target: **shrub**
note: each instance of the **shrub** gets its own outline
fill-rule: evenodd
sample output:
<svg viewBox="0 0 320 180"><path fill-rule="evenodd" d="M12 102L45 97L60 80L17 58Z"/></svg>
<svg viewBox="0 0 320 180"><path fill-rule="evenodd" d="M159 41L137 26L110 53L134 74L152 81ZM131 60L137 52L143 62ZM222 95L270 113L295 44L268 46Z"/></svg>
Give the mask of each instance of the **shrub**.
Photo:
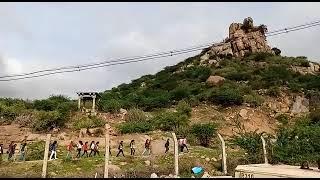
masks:
<svg viewBox="0 0 320 180"><path fill-rule="evenodd" d="M311 125L305 122L303 123L297 123L291 127L281 128L277 134L277 138L278 137L273 149L273 158L275 162L279 162L291 164L298 165L303 161L316 162L320 157L319 155L320 151L320 141L319 143L320 135L320 126L316 125Z"/></svg>
<svg viewBox="0 0 320 180"><path fill-rule="evenodd" d="M26 155L26 161L29 161L42 160L44 156L45 147L45 143L44 141L41 141L37 142L33 142L29 144L27 144Z"/></svg>
<svg viewBox="0 0 320 180"><path fill-rule="evenodd" d="M80 129L84 128L88 129L86 128L93 128L100 127L104 126L106 122L105 121L101 119L96 117L97 116L85 116L87 117L82 117L78 120L76 120L73 124L74 129L80 130Z"/></svg>
<svg viewBox="0 0 320 180"><path fill-rule="evenodd" d="M247 95L244 95L244 102L248 103L252 106L256 107L261 105L264 101L264 98L255 93Z"/></svg>
<svg viewBox="0 0 320 180"><path fill-rule="evenodd" d="M187 125L189 121L189 119L187 115L176 112L164 111L166 112L162 112L153 117L152 121L155 126L156 127L161 130L165 131L169 131L177 129L182 126Z"/></svg>
<svg viewBox="0 0 320 180"><path fill-rule="evenodd" d="M130 109L127 113L125 117L125 121L130 122L137 122L146 121L147 117L143 111L139 109L133 108L134 109Z"/></svg>
<svg viewBox="0 0 320 180"><path fill-rule="evenodd" d="M192 66L194 67L190 67L185 70L184 73L187 78L193 79L197 79L197 80L202 82L207 80L207 79L211 74L211 69L209 67L199 66Z"/></svg>
<svg viewBox="0 0 320 180"><path fill-rule="evenodd" d="M270 87L269 90L268 88L266 94L270 96L277 97L280 95L280 88L277 86L272 86L274 87Z"/></svg>
<svg viewBox="0 0 320 180"><path fill-rule="evenodd" d="M126 122L121 124L117 127L120 133L124 134L131 133L145 133L152 130L153 129L151 123L147 121L133 121L129 122Z"/></svg>
<svg viewBox="0 0 320 180"><path fill-rule="evenodd" d="M284 125L287 125L289 120L289 116L285 114L282 114L276 117L276 119L281 123Z"/></svg>
<svg viewBox="0 0 320 180"><path fill-rule="evenodd" d="M41 131L46 130L50 127L54 125L59 126L63 126L64 124L64 120L60 118L60 113L56 111L48 111L50 112L42 111L38 111L36 114L36 118L32 125L33 130L37 131Z"/></svg>
<svg viewBox="0 0 320 180"><path fill-rule="evenodd" d="M106 112L110 112L115 113L119 112L119 111L121 107L121 105L119 101L114 99L108 99L110 100L105 100L100 102L100 104L102 111Z"/></svg>
<svg viewBox="0 0 320 180"><path fill-rule="evenodd" d="M177 111L178 113L187 115L189 118L191 115L191 113L192 109L189 104L185 101L180 101L177 106Z"/></svg>
<svg viewBox="0 0 320 180"><path fill-rule="evenodd" d="M312 111L311 111L309 116L310 116L311 123L314 124L319 124L320 120L320 109L316 109Z"/></svg>
<svg viewBox="0 0 320 180"><path fill-rule="evenodd" d="M236 135L232 138L232 143L239 146L241 148L245 150L248 154L248 159L250 163L257 163L261 162L262 159L261 154L262 145L261 138L262 133L258 133L255 131L253 132L246 132L240 133Z"/></svg>
<svg viewBox="0 0 320 180"><path fill-rule="evenodd" d="M208 147L210 143L210 141L214 136L215 133L217 129L217 125L216 124L208 123L206 124L196 124L192 125L191 130L191 131L197 138L202 146Z"/></svg>
<svg viewBox="0 0 320 180"><path fill-rule="evenodd" d="M241 105L243 101L243 97L239 90L231 86L222 86L221 88L217 89L214 90L211 94L209 98L210 101L216 103L220 104L224 106L235 105Z"/></svg>

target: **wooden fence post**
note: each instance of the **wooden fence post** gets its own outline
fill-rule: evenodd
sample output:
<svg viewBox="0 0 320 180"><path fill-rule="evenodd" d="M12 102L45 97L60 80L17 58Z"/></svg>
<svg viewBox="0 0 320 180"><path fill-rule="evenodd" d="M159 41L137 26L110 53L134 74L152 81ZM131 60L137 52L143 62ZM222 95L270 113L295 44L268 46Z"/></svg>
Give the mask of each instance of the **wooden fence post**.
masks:
<svg viewBox="0 0 320 180"><path fill-rule="evenodd" d="M51 134L47 134L46 142L45 147L44 157L43 164L42 174L42 178L46 178L47 168L48 155L49 151L49 146L51 138Z"/></svg>

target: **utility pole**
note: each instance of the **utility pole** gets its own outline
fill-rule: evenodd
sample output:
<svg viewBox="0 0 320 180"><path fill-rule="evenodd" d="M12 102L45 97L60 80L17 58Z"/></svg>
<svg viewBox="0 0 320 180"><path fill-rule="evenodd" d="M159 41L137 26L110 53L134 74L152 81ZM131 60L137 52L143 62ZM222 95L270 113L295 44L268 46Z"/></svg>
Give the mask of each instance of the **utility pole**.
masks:
<svg viewBox="0 0 320 180"><path fill-rule="evenodd" d="M108 172L109 156L109 129L107 129L107 125L104 127L106 127L105 130L106 130L105 143L105 165L104 174L104 178L108 178Z"/></svg>
<svg viewBox="0 0 320 180"><path fill-rule="evenodd" d="M225 142L221 135L218 133L218 136L221 142L222 154L222 169L224 174L226 175L227 173L227 168L226 155L227 157L226 153Z"/></svg>
<svg viewBox="0 0 320 180"><path fill-rule="evenodd" d="M45 150L43 164L42 174L42 178L46 178L47 168L48 154L49 150L49 146L51 138L51 134L47 134L46 142L45 146Z"/></svg>
<svg viewBox="0 0 320 180"><path fill-rule="evenodd" d="M175 176L178 176L179 175L178 164L178 144L177 139L175 133L172 133L173 138L174 142L174 160L175 172Z"/></svg>

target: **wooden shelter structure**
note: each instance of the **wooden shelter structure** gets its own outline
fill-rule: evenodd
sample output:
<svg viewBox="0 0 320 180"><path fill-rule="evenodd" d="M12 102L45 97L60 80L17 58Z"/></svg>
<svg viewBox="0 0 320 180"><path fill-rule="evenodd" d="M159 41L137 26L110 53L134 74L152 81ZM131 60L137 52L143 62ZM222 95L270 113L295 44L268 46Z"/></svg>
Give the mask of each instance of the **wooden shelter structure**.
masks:
<svg viewBox="0 0 320 180"><path fill-rule="evenodd" d="M96 103L99 97L101 97L99 93L97 92L77 92L78 96L78 109L83 112L93 114L91 115L96 115ZM90 109L86 109L85 106L85 102L87 101L91 101L92 99L92 108Z"/></svg>

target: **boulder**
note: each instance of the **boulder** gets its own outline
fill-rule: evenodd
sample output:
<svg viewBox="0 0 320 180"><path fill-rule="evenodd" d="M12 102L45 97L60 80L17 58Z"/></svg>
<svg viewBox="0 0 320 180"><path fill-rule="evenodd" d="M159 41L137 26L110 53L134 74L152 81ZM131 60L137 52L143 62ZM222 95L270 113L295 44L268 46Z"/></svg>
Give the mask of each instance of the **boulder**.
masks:
<svg viewBox="0 0 320 180"><path fill-rule="evenodd" d="M225 78L220 76L210 76L206 81L207 84L211 86L216 86L220 85L224 82Z"/></svg>
<svg viewBox="0 0 320 180"><path fill-rule="evenodd" d="M146 165L146 166L150 166L151 162L149 160L145 160L147 161L144 161Z"/></svg>
<svg viewBox="0 0 320 180"><path fill-rule="evenodd" d="M294 101L291 111L291 113L296 114L309 112L309 100L301 96L297 96L295 99L295 103Z"/></svg>
<svg viewBox="0 0 320 180"><path fill-rule="evenodd" d="M214 157L210 159L213 161L216 162L218 160Z"/></svg>
<svg viewBox="0 0 320 180"><path fill-rule="evenodd" d="M152 173L150 177L151 178L158 178L157 174L156 173Z"/></svg>
<svg viewBox="0 0 320 180"><path fill-rule="evenodd" d="M201 156L202 159L205 159L205 156Z"/></svg>
<svg viewBox="0 0 320 180"><path fill-rule="evenodd" d="M210 158L209 159L208 157L204 159L208 162L210 161Z"/></svg>
<svg viewBox="0 0 320 180"><path fill-rule="evenodd" d="M249 112L245 109L241 109L239 113L239 114L243 119L247 119L248 117L247 113Z"/></svg>
<svg viewBox="0 0 320 180"><path fill-rule="evenodd" d="M210 178L211 176L207 173L209 172L204 172L203 176L201 177L204 178Z"/></svg>
<svg viewBox="0 0 320 180"><path fill-rule="evenodd" d="M122 166L126 165L128 163L126 162L120 162L119 164Z"/></svg>

